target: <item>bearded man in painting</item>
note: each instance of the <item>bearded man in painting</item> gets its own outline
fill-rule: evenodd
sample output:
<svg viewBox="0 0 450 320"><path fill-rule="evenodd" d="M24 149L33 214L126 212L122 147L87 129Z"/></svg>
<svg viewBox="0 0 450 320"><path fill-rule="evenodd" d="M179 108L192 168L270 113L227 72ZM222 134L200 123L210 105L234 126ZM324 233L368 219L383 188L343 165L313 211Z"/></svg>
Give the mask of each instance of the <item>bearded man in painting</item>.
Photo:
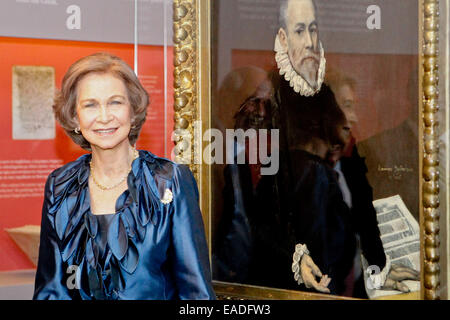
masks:
<svg viewBox="0 0 450 320"><path fill-rule="evenodd" d="M248 257L245 279L239 279L244 283L281 288L310 290L341 295L348 292L348 275L352 273L356 246L356 234L370 230L371 244L362 250L370 265L378 265L381 271L379 283L385 283L390 268L383 249L374 210L360 213L371 217L362 219L371 223L363 224L362 230L355 230L350 209L343 199L336 172L327 160L330 153L345 147L350 139L350 126L330 87L324 83L326 62L320 38L315 3L311 0L289 0L280 2L280 27L275 39L275 58L278 69L268 74L267 79L241 106L235 117L235 129L279 129L279 141L269 141L279 153L279 171L274 175L260 175L261 164L241 164L231 165L225 171L225 182L224 203L229 205L224 209L223 237L218 252L227 253L220 258L220 264L229 275L239 275L241 270L235 270L226 262L243 256ZM244 230L251 243L245 252L237 253L233 241L242 237ZM417 272L410 277L418 277Z"/></svg>

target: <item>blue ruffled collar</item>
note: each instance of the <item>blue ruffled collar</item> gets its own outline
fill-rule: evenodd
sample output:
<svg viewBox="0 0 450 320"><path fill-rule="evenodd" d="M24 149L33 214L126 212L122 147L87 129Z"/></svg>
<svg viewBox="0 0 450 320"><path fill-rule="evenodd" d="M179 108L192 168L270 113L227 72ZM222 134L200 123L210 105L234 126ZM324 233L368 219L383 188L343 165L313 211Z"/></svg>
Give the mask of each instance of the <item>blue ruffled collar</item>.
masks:
<svg viewBox="0 0 450 320"><path fill-rule="evenodd" d="M88 186L90 154L85 155L69 165L55 178L54 193L55 197L53 204L49 210L49 219L54 222L54 227L58 236L61 255L64 262L72 258L71 262L78 265L82 272L77 272L78 280L82 284L87 278L89 290L80 289L80 293L86 298L94 297L98 299L106 299L111 289L105 288L103 273L111 280L112 288L120 289L124 287L121 275L122 270L130 274L136 270L139 259L137 244L145 240L146 226L150 221L155 225L161 210L162 205L160 198L166 184L158 185L154 177L156 173L165 180L170 180L169 173L164 171L164 167L157 161L157 157L147 151L139 151L139 157L133 161L131 170L127 178L128 188L118 199L116 203L116 212L109 225L107 241L109 249L104 265L99 265L99 250L95 241L99 230L97 219L90 210L90 198Z"/></svg>

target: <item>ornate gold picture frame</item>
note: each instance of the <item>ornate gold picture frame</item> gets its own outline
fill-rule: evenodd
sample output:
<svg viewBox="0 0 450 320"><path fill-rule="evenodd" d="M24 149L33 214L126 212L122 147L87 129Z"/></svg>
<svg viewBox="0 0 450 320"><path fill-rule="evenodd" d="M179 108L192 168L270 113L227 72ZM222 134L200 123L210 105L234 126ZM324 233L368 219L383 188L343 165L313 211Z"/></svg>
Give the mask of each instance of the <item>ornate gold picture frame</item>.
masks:
<svg viewBox="0 0 450 320"><path fill-rule="evenodd" d="M446 230L441 231L442 221L447 221L447 213L442 211L441 194L442 177L440 182L440 160L439 136L443 133L438 120L447 116L446 110L442 116L442 102L439 95L439 87L446 80L439 77L440 67L440 44L439 40L442 0L419 0L418 16L419 20L419 63L418 99L419 113L419 174L421 178L418 182L420 192L417 196L420 206L421 250L421 293L414 293L387 298L400 299L437 299L448 296L441 290L442 282L446 285L447 270L441 270L442 239L446 239ZM197 163L196 158L206 144L199 133L211 127L211 72L213 56L211 38L214 26L212 22L212 1L204 0L174 0L174 61L175 69L174 76L175 98L174 102L175 116L175 155L178 162L189 163L199 186L201 205L208 239L211 245L211 209L212 205L211 166L204 163ZM215 290L220 299L346 299L344 297L260 287L215 281ZM190 132L190 140L186 140L182 132ZM195 127L195 121L201 121L201 128ZM445 8L449 9L447 0ZM441 218L444 213L446 218Z"/></svg>

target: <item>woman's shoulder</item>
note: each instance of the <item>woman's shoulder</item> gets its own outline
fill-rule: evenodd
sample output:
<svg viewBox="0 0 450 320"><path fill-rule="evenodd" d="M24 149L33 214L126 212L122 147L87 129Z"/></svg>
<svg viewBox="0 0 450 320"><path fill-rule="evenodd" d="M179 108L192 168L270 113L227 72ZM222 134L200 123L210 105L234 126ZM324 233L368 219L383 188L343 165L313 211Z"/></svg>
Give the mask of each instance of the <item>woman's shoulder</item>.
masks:
<svg viewBox="0 0 450 320"><path fill-rule="evenodd" d="M50 174L48 178L55 182L67 182L68 180L75 179L82 180L88 176L88 170L89 163L91 156L90 154L85 154L75 160L65 164L62 166L54 170Z"/></svg>
<svg viewBox="0 0 450 320"><path fill-rule="evenodd" d="M78 199L78 197L83 193L79 191L85 188L89 175L89 163L91 155L90 154L86 154L74 161L68 163L59 168L55 169L48 177L45 188L45 201L46 211L51 223L56 230L60 239L62 239L64 230L67 228L62 221L69 221L70 214L76 211L69 209L69 206L63 206L64 202L76 193L77 195L77 200L70 202L70 206L74 205L78 206L82 203ZM60 210L62 206L64 209Z"/></svg>
<svg viewBox="0 0 450 320"><path fill-rule="evenodd" d="M181 189L186 188L198 192L196 182L194 177L188 166L184 164L180 164L166 158L156 156L150 152L144 150L140 150L139 153L143 169L141 170L139 175L141 180L154 181L148 185L151 187L153 182L155 187L154 194L160 199L167 199L171 198L171 195L176 196L179 194Z"/></svg>
<svg viewBox="0 0 450 320"><path fill-rule="evenodd" d="M192 174L188 166L184 164L180 164L166 158L157 156L150 152L145 150L139 150L140 156L143 160L144 163L148 166L155 176L167 180L173 180L175 176L180 175L190 175Z"/></svg>

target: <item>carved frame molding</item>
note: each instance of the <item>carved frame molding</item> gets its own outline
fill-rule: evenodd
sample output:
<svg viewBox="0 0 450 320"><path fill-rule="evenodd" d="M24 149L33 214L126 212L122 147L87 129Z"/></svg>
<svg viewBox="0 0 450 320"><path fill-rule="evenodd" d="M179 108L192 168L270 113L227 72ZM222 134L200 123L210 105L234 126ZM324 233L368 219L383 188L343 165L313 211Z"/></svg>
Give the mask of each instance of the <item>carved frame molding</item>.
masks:
<svg viewBox="0 0 450 320"><path fill-rule="evenodd" d="M439 169L439 124L438 119L439 101L439 0L421 0L422 36L422 57L423 75L422 79L423 113L422 121L423 129L423 154L422 187L423 206L422 207L421 224L423 235L423 247L422 298L429 300L435 300L440 298L440 239L439 232L440 208Z"/></svg>

